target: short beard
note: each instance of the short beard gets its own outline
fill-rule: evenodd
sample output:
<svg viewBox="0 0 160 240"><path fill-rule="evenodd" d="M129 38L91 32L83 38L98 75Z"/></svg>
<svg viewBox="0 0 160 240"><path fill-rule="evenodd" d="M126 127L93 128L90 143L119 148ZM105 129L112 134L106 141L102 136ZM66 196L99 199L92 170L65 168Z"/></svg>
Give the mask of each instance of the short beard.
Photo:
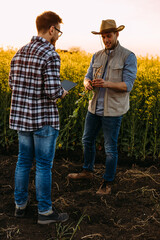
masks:
<svg viewBox="0 0 160 240"><path fill-rule="evenodd" d="M114 50L116 47L118 42L116 40L116 43L108 50Z"/></svg>
<svg viewBox="0 0 160 240"><path fill-rule="evenodd" d="M52 38L51 37L50 42L53 46L55 46L55 42L54 38Z"/></svg>

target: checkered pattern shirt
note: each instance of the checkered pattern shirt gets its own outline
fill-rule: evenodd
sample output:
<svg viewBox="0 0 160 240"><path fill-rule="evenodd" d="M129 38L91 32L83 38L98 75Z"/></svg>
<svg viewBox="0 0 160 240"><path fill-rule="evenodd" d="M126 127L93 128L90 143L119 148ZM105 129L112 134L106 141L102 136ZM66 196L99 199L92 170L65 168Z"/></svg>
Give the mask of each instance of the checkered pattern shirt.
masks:
<svg viewBox="0 0 160 240"><path fill-rule="evenodd" d="M11 62L11 68L9 78L9 84L12 91L11 105L10 116L10 128L15 130L22 131L34 131L41 128L45 125L50 125L59 131L59 118L58 109L56 104L56 100L62 96L64 91L61 85L60 78L60 58L53 45L43 38L36 36L31 38L31 42L23 47L16 53Z"/></svg>

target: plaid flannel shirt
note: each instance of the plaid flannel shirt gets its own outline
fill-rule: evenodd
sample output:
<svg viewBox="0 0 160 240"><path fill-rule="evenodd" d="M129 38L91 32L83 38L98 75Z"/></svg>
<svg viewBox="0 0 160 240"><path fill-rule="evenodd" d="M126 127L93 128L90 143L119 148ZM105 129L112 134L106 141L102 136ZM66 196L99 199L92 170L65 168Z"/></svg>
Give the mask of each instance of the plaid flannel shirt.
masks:
<svg viewBox="0 0 160 240"><path fill-rule="evenodd" d="M45 125L50 125L59 131L59 118L58 109L56 104L56 100L62 96L64 91L61 85L60 78L60 58L53 45L49 43L46 39L36 36L31 38L31 42L23 47L16 53L11 62L11 68L9 78L9 84L12 91L11 105L9 126L12 129L20 131L34 131L41 128Z"/></svg>

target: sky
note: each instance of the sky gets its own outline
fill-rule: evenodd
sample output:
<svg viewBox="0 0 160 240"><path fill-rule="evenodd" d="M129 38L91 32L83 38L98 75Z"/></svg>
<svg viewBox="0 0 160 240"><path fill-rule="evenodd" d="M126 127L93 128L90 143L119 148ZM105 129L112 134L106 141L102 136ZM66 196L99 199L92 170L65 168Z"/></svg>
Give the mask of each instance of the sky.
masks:
<svg viewBox="0 0 160 240"><path fill-rule="evenodd" d="M35 23L36 17L45 11L52 11L57 13L63 20L61 27L63 34L59 39L56 44L57 49L67 50L73 47L76 47L87 52L93 53L104 48L100 36L92 34L91 31L99 31L102 20L110 19L114 19L118 26L125 25L125 29L119 33L119 41L121 45L131 50L138 56L160 56L160 0L113 0L115 1L107 0L56 0L58 1L52 0L6 0L1 2L0 15L0 26L1 32L0 43L0 47L6 48L8 47L19 48L28 43L33 36L37 35L36 27Z"/></svg>

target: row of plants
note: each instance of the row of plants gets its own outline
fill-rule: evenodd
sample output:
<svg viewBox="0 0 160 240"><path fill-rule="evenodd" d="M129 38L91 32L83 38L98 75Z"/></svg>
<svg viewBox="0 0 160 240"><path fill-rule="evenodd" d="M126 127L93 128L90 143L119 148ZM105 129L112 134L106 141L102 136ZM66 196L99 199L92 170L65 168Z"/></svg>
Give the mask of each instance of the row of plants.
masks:
<svg viewBox="0 0 160 240"><path fill-rule="evenodd" d="M157 160L160 156L160 61L159 57L150 58L148 56L144 57L138 57L138 68L137 77L132 91L130 95L130 109L127 114L124 115L120 132L119 141L119 149L121 153L125 153L127 156L143 160L149 157ZM60 117L61 128L57 144L57 148L68 150L69 149L75 150L77 148L82 148L82 144L81 140L83 132L85 117L88 105L88 94L83 95L79 94L84 91L83 80L91 59L91 55L84 52L63 52L59 50L59 52L61 59L61 80L67 79L78 83L75 89L70 92L64 99L58 102ZM11 59L16 52L12 49L4 50L0 48L0 107L1 111L0 118L0 144L1 148L10 149L10 146L13 145L17 138L17 135L15 131L9 129L8 124L10 105L11 92L8 86L8 78ZM97 148L103 148L103 135L99 134L97 141Z"/></svg>

